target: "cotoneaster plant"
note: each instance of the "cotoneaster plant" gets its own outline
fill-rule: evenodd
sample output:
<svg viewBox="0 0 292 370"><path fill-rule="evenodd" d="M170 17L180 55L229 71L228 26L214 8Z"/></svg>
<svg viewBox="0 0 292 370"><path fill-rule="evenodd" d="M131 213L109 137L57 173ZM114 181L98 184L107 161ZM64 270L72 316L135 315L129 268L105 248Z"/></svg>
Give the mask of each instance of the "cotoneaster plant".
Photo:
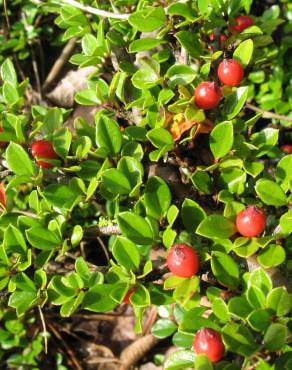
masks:
<svg viewBox="0 0 292 370"><path fill-rule="evenodd" d="M134 332L149 337L161 352L159 341L168 338L177 349L162 361L165 370L195 369L236 370L242 369L277 370L291 367L291 268L292 238L291 209L291 155L279 148L292 141L288 127L291 122L289 95L291 91L289 1L274 6L248 1L128 1L80 2L73 0L39 3L44 16L54 17L62 40L75 48L68 64L77 69L90 68L85 87L75 92L73 107L53 106L42 91L42 98L31 104L31 87L11 58L4 59L1 65L0 118L0 141L5 143L1 148L0 286L1 294L0 355L5 367L41 367L54 349L46 330L52 335L51 314L61 320L79 314L129 312L135 316ZM25 325L27 332L18 324L22 335L38 332L30 344L20 342L15 322ZM74 355L84 367L88 366L76 344ZM78 113L79 106L90 110L91 116ZM48 357L39 347L48 341ZM126 366L122 357L111 362ZM11 352L7 351L9 339L13 344ZM220 34L228 38L220 44ZM152 328L144 326L153 319ZM143 320L149 312L151 320Z"/></svg>

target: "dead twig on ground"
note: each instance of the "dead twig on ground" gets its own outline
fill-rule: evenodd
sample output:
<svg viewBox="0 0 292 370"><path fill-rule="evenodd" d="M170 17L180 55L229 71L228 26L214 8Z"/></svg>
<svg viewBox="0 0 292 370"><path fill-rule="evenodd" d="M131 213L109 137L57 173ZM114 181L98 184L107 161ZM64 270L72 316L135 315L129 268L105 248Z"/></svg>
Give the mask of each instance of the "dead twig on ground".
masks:
<svg viewBox="0 0 292 370"><path fill-rule="evenodd" d="M63 49L60 55L52 67L43 85L43 91L47 91L52 84L58 76L60 73L65 63L68 61L74 50L76 45L76 38L71 38Z"/></svg>

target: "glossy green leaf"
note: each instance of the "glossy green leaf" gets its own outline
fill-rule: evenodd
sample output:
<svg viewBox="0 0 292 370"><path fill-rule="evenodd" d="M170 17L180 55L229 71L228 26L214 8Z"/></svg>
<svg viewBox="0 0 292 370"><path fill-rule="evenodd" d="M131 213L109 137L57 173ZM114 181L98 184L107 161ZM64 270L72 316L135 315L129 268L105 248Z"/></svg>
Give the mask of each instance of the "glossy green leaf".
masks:
<svg viewBox="0 0 292 370"><path fill-rule="evenodd" d="M147 182L145 187L144 196L146 211L148 215L154 218L159 219L165 215L171 203L171 193L168 186L162 178L155 176L149 178Z"/></svg>
<svg viewBox="0 0 292 370"><path fill-rule="evenodd" d="M154 238L153 230L151 228L148 222L142 217L131 212L123 212L118 215L117 220L123 234L135 243L142 244L150 244L153 242Z"/></svg>
<svg viewBox="0 0 292 370"><path fill-rule="evenodd" d="M144 32L151 32L155 30L164 25L166 18L164 10L162 7L149 7L142 10L134 12L135 13L130 14L128 21L129 23L139 31Z"/></svg>
<svg viewBox="0 0 292 370"><path fill-rule="evenodd" d="M153 326L152 325L151 331L154 336L158 338L165 338L170 336L176 331L177 327L175 323L171 320L167 319L161 319L157 320Z"/></svg>
<svg viewBox="0 0 292 370"><path fill-rule="evenodd" d="M269 326L269 327L266 332L263 340L265 348L266 348L271 351L277 351L281 349L284 345L286 341L286 338L288 333L287 328L285 325L278 323L274 323Z"/></svg>
<svg viewBox="0 0 292 370"><path fill-rule="evenodd" d="M241 64L244 69L250 62L252 58L254 46L253 47L253 42L251 39L247 39L240 43L238 47L235 50L233 54L233 58L238 60Z"/></svg>
<svg viewBox="0 0 292 370"><path fill-rule="evenodd" d="M280 245L276 244L270 244L259 253L257 257L257 260L260 264L262 266L265 268L269 268L277 266L281 264L285 261L286 255L285 249Z"/></svg>
<svg viewBox="0 0 292 370"><path fill-rule="evenodd" d="M212 131L209 137L209 141L211 150L215 158L218 159L224 157L231 149L233 145L233 126L232 122L228 121L217 124L215 127Z"/></svg>
<svg viewBox="0 0 292 370"><path fill-rule="evenodd" d="M22 175L31 177L35 175L36 173L36 168L29 157L26 151L19 145L15 143L10 143L6 151L6 161L7 159L8 166L12 172L19 176L23 176Z"/></svg>
<svg viewBox="0 0 292 370"><path fill-rule="evenodd" d="M235 226L231 221L224 217L220 215L213 214L204 219L199 225L196 231L196 233L202 236L213 239L214 238L222 238L220 239L228 238L234 234L236 230L235 231Z"/></svg>
<svg viewBox="0 0 292 370"><path fill-rule="evenodd" d="M206 218L206 214L204 210L199 204L194 201L190 199L186 198L183 203L182 205L181 214L182 220L184 225L189 232L196 232L196 230L199 224Z"/></svg>
<svg viewBox="0 0 292 370"><path fill-rule="evenodd" d="M279 206L283 206L287 204L287 198L284 192L280 186L276 183L270 180L266 179L261 179L256 182L255 188L256 192L260 198L264 203L268 205Z"/></svg>
<svg viewBox="0 0 292 370"><path fill-rule="evenodd" d="M228 255L222 252L217 251L212 253L211 265L212 271L215 276L220 283L224 286L230 287L232 288L236 287L239 283L239 268L235 261Z"/></svg>
<svg viewBox="0 0 292 370"><path fill-rule="evenodd" d="M140 256L139 251L137 247L133 242L126 238L119 236L116 239L112 248L112 252L114 257L117 261L120 264L126 268L134 271L138 269L140 264Z"/></svg>

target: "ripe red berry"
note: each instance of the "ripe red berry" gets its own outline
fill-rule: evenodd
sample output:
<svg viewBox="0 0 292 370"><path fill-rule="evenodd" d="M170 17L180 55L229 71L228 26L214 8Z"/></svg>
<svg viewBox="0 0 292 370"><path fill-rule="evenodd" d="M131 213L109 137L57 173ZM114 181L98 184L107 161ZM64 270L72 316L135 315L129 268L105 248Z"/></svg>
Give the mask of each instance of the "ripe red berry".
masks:
<svg viewBox="0 0 292 370"><path fill-rule="evenodd" d="M219 80L225 85L233 87L235 86L239 86L242 80L244 75L244 71L241 65L237 60L233 59L224 59L219 65L217 73L218 75Z"/></svg>
<svg viewBox="0 0 292 370"><path fill-rule="evenodd" d="M0 203L3 208L6 208L7 204L7 200L5 187L3 183L0 183Z"/></svg>
<svg viewBox="0 0 292 370"><path fill-rule="evenodd" d="M216 108L218 105L222 96L220 88L213 82L207 81L199 84L195 90L195 104L196 104L198 108L204 109L206 110Z"/></svg>
<svg viewBox="0 0 292 370"><path fill-rule="evenodd" d="M130 288L127 292L123 299L123 303L128 304L130 303L130 298L132 294L133 294L135 290L134 288Z"/></svg>
<svg viewBox="0 0 292 370"><path fill-rule="evenodd" d="M240 16L235 19L235 24L229 27L230 32L235 33L239 33L246 29L254 24L253 20L248 16L243 16L245 15L241 16Z"/></svg>
<svg viewBox="0 0 292 370"><path fill-rule="evenodd" d="M287 144L282 146L281 145L281 150L286 153L292 154L292 146L291 144Z"/></svg>
<svg viewBox="0 0 292 370"><path fill-rule="evenodd" d="M196 252L193 248L186 244L176 244L171 247L167 256L167 265L169 269L173 274L177 276L186 278L191 277L196 274L199 270L199 258Z"/></svg>
<svg viewBox="0 0 292 370"><path fill-rule="evenodd" d="M54 150L53 146L49 141L43 140L39 140L32 143L31 148L32 152L32 156L37 159L36 162L39 166L45 168L49 168L53 167L53 164L47 162L43 159L48 159L52 160L57 159L59 158L57 154ZM39 161L38 158L42 158Z"/></svg>
<svg viewBox="0 0 292 370"><path fill-rule="evenodd" d="M259 235L264 231L266 224L266 216L264 211L254 206L249 206L243 210L237 215L236 222L236 226L238 231L242 236L249 237L255 237Z"/></svg>
<svg viewBox="0 0 292 370"><path fill-rule="evenodd" d="M193 344L194 350L197 354L205 354L211 362L218 362L224 355L225 349L220 333L212 329L208 328L202 328L196 333Z"/></svg>

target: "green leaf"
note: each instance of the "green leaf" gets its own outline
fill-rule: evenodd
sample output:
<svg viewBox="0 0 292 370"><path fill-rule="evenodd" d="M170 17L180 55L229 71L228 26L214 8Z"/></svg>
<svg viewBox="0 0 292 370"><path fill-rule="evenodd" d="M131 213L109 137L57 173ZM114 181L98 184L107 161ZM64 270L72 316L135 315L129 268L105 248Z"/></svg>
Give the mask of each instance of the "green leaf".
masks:
<svg viewBox="0 0 292 370"><path fill-rule="evenodd" d="M239 285L239 268L235 261L228 255L220 251L216 251L212 253L211 265L212 271L215 276L220 283L224 286L233 288Z"/></svg>
<svg viewBox="0 0 292 370"><path fill-rule="evenodd" d="M214 368L212 364L209 360L207 356L203 354L197 354L196 357L195 361L195 365L194 370L213 370Z"/></svg>
<svg viewBox="0 0 292 370"><path fill-rule="evenodd" d="M43 192L43 196L48 202L50 204L61 209L67 209L67 210L71 209L74 205L80 201L81 197L81 196L77 194L67 185L51 184L46 187Z"/></svg>
<svg viewBox="0 0 292 370"><path fill-rule="evenodd" d="M283 206L287 204L287 198L284 192L280 186L276 183L270 180L261 178L257 181L255 186L255 190L260 199L266 204L268 205L279 206Z"/></svg>
<svg viewBox="0 0 292 370"><path fill-rule="evenodd" d="M95 54L95 52L99 45L97 39L92 34L86 33L88 34L84 35L81 41L82 49L84 54L88 56L91 56Z"/></svg>
<svg viewBox="0 0 292 370"><path fill-rule="evenodd" d="M259 246L256 238L250 238L240 237L235 240L233 252L234 251L238 256L243 257L248 257L254 254L259 248Z"/></svg>
<svg viewBox="0 0 292 370"><path fill-rule="evenodd" d="M204 219L199 225L196 231L196 233L202 236L213 239L214 238L218 238L223 239L228 238L234 234L236 230L234 223L229 220L223 216L219 215L213 214Z"/></svg>
<svg viewBox="0 0 292 370"><path fill-rule="evenodd" d="M139 307L145 307L149 306L151 302L150 299L150 295L148 289L142 285L140 285L134 292L130 297L130 301L134 306Z"/></svg>
<svg viewBox="0 0 292 370"><path fill-rule="evenodd" d="M186 198L183 203L182 206L182 211L181 215L183 223L186 228L189 232L191 232L195 233L198 226L206 217L206 214L204 210L199 204L194 201L190 199Z"/></svg>
<svg viewBox="0 0 292 370"><path fill-rule="evenodd" d="M198 170L196 170L191 177L191 180L195 188L204 194L212 194L213 190L213 183L212 179L208 173L204 171Z"/></svg>
<svg viewBox="0 0 292 370"><path fill-rule="evenodd" d="M168 8L168 14L171 15L178 15L183 17L189 20L195 20L196 18L196 14L193 10L189 5L185 3L175 2L176 3L172 3Z"/></svg>
<svg viewBox="0 0 292 370"><path fill-rule="evenodd" d="M27 153L21 146L15 143L10 143L6 151L6 161L7 159L9 169L19 176L27 176L31 177L35 175L36 173L36 167L34 166Z"/></svg>
<svg viewBox="0 0 292 370"><path fill-rule="evenodd" d="M285 345L287 334L288 336L287 328L285 325L278 323L274 323L270 325L265 334L263 342L265 347L269 350L274 352L283 349L281 348Z"/></svg>
<svg viewBox="0 0 292 370"><path fill-rule="evenodd" d="M260 289L253 285L251 285L250 287L249 285L246 295L247 295L247 299L250 305L255 308L264 308L266 299L264 293Z"/></svg>
<svg viewBox="0 0 292 370"><path fill-rule="evenodd" d="M224 107L224 113L225 113L228 120L230 120L237 116L243 107L245 103L248 96L248 86L243 86L238 88L237 88L236 92L232 93L226 100Z"/></svg>
<svg viewBox="0 0 292 370"><path fill-rule="evenodd" d="M107 190L116 195L119 194L129 194L132 188L130 183L128 179L123 173L123 172L117 169L113 168L112 168L103 172L102 177L102 182L104 186L105 186Z"/></svg>
<svg viewBox="0 0 292 370"><path fill-rule="evenodd" d="M96 312L105 312L110 311L118 304L111 298L110 293L115 286L116 285L110 284L102 284L100 285L96 285L88 290L85 294L83 301L83 307L88 310Z"/></svg>
<svg viewBox="0 0 292 370"><path fill-rule="evenodd" d="M284 316L288 314L291 311L292 307L292 294L288 293L285 287L278 287L273 289L272 289L269 293L267 297L267 308L268 308L274 312L277 316Z"/></svg>
<svg viewBox="0 0 292 370"><path fill-rule="evenodd" d="M62 241L58 235L57 234L42 227L36 227L38 226L30 228L26 232L26 236L30 244L34 247L38 249L45 250L51 250L55 248L60 245Z"/></svg>
<svg viewBox="0 0 292 370"><path fill-rule="evenodd" d="M216 298L212 303L212 310L215 315L221 320L226 322L230 320L230 315L228 311L228 307L227 305L222 298Z"/></svg>
<svg viewBox="0 0 292 370"><path fill-rule="evenodd" d="M253 48L253 42L251 39L247 39L239 44L239 45L235 50L233 54L233 58L238 60L241 64L244 69L250 62L252 58L254 46Z"/></svg>
<svg viewBox="0 0 292 370"><path fill-rule="evenodd" d="M254 330L261 332L265 331L267 329L271 322L271 318L269 313L265 310L263 309L259 309L251 312L247 319L247 320L249 324L252 328Z"/></svg>
<svg viewBox="0 0 292 370"><path fill-rule="evenodd" d="M141 38L131 42L129 46L129 52L132 53L136 53L142 51L150 50L157 47L158 46L162 43L163 43L163 40L158 39L154 38Z"/></svg>
<svg viewBox="0 0 292 370"><path fill-rule="evenodd" d="M74 247L78 246L83 237L83 228L79 225L75 225L72 232L71 239L71 243L73 247Z"/></svg>
<svg viewBox="0 0 292 370"><path fill-rule="evenodd" d="M149 131L148 130L147 137L153 145L157 148L162 148L166 146L172 145L174 144L172 136L168 130L161 128L157 127Z"/></svg>
<svg viewBox="0 0 292 370"><path fill-rule="evenodd" d="M222 330L223 340L227 349L245 357L249 357L256 352L258 347L255 342L254 337L247 328L242 325L235 323L229 323L224 326Z"/></svg>
<svg viewBox="0 0 292 370"><path fill-rule="evenodd" d="M190 31L180 31L175 34L175 36L179 42L187 51L192 57L197 58L201 56L202 54L202 49L201 44L199 40L198 34Z"/></svg>
<svg viewBox="0 0 292 370"><path fill-rule="evenodd" d="M112 248L112 252L114 257L118 263L126 268L126 269L135 271L139 268L140 262L140 256L139 251L137 247L133 242L128 239L124 237L118 236L115 240L115 241Z"/></svg>
<svg viewBox="0 0 292 370"><path fill-rule="evenodd" d="M194 364L195 359L195 355L193 351L187 350L181 350L171 354L167 359L164 364L164 369L167 370L180 370L190 368L192 368Z"/></svg>
<svg viewBox="0 0 292 370"><path fill-rule="evenodd" d="M1 72L0 70L1 77L4 82L7 81L11 83L12 85L16 86L17 84L17 75L13 64L11 60L12 59L6 58L8 59L5 59L1 66Z"/></svg>
<svg viewBox="0 0 292 370"><path fill-rule="evenodd" d="M167 319L161 319L157 320L153 326L152 325L151 331L154 336L158 338L165 338L170 336L176 331L177 327L175 323L171 320Z"/></svg>
<svg viewBox="0 0 292 370"><path fill-rule="evenodd" d="M160 65L156 60L147 58L145 58L140 60L141 67L136 71L132 77L132 82L135 87L142 90L151 88L158 84L160 80Z"/></svg>
<svg viewBox="0 0 292 370"><path fill-rule="evenodd" d="M257 260L260 264L262 266L265 268L269 268L277 266L281 264L285 261L286 257L286 253L284 248L280 245L275 244L271 244L266 247L258 254L257 259Z"/></svg>
<svg viewBox="0 0 292 370"><path fill-rule="evenodd" d="M183 308L193 296L198 291L200 283L199 278L196 276L192 276L191 278L185 279L176 287L174 292L173 297L177 303L178 302Z"/></svg>
<svg viewBox="0 0 292 370"><path fill-rule="evenodd" d="M36 292L24 291L16 291L11 294L9 298L8 305L15 308L18 316L22 315L25 312L32 306L35 304L37 297Z"/></svg>
<svg viewBox="0 0 292 370"><path fill-rule="evenodd" d="M281 185L284 191L286 191L289 189L292 179L292 170L291 172L292 164L292 154L288 155L287 155L280 160L277 165L276 170L276 175L277 183L278 181Z"/></svg>
<svg viewBox="0 0 292 370"><path fill-rule="evenodd" d="M249 286L252 285L258 288L263 291L263 292L266 296L268 293L272 288L272 283L271 279L265 270L261 268L257 268L250 274L248 284Z"/></svg>
<svg viewBox="0 0 292 370"><path fill-rule="evenodd" d="M17 89L11 82L5 81L2 87L3 98L8 105L12 105L16 103L19 99L20 97Z"/></svg>
<svg viewBox="0 0 292 370"><path fill-rule="evenodd" d="M122 135L118 123L105 115L101 114L96 116L96 144L101 148L105 149L109 154L114 155L118 154L120 152L122 143Z"/></svg>
<svg viewBox="0 0 292 370"><path fill-rule="evenodd" d="M234 315L237 317L244 319L249 315L252 310L252 308L249 304L245 296L242 296L238 297L234 297L230 299L228 303L228 307L230 314Z"/></svg>
<svg viewBox="0 0 292 370"><path fill-rule="evenodd" d="M196 76L196 72L190 67L184 64L176 64L172 66L167 70L166 76L169 80L169 86L172 90L175 86L180 85L186 85L192 82Z"/></svg>
<svg viewBox="0 0 292 370"><path fill-rule="evenodd" d="M166 20L166 18L164 10L161 6L157 7L149 7L139 11L137 11L129 15L128 21L131 25L139 31L144 32L151 32L161 27L165 24Z"/></svg>
<svg viewBox="0 0 292 370"><path fill-rule="evenodd" d="M232 122L228 121L227 121L220 123L214 127L209 137L209 141L211 150L215 158L218 159L224 157L231 149L233 145L233 126Z"/></svg>
<svg viewBox="0 0 292 370"><path fill-rule="evenodd" d="M258 132L253 134L251 138L251 143L257 147L258 149L256 153L256 157L260 157L267 153L276 145L278 141L279 131L278 129L270 128L266 128Z"/></svg>
<svg viewBox="0 0 292 370"><path fill-rule="evenodd" d="M129 182L132 189L129 196L133 196L137 195L137 192L142 182L142 178L144 174L144 169L140 161L136 159L129 156L123 156L118 163L117 168L120 171L125 175Z"/></svg>
<svg viewBox="0 0 292 370"><path fill-rule="evenodd" d="M61 158L66 159L67 156L70 149L72 138L72 134L70 130L66 128L62 128L57 131L54 132L53 143L54 148L56 152Z"/></svg>
<svg viewBox="0 0 292 370"><path fill-rule="evenodd" d="M292 210L288 210L288 212L287 212L281 216L279 225L280 223L281 232L288 235L291 233L292 233Z"/></svg>
<svg viewBox="0 0 292 370"><path fill-rule="evenodd" d="M20 230L19 230L15 227L13 225L9 225L7 229L5 230L4 235L4 239L3 241L5 249L8 253L17 253L23 256L26 256L27 248L25 240Z"/></svg>
<svg viewBox="0 0 292 370"><path fill-rule="evenodd" d="M142 217L131 212L123 212L118 215L117 219L119 226L121 230L124 235L135 243L142 244L152 244L154 237L153 231L148 222Z"/></svg>
<svg viewBox="0 0 292 370"><path fill-rule="evenodd" d="M167 211L171 204L171 193L168 186L164 180L156 176L154 176L149 178L146 184L144 196L146 211L148 215L154 218L159 219L165 215Z"/></svg>

